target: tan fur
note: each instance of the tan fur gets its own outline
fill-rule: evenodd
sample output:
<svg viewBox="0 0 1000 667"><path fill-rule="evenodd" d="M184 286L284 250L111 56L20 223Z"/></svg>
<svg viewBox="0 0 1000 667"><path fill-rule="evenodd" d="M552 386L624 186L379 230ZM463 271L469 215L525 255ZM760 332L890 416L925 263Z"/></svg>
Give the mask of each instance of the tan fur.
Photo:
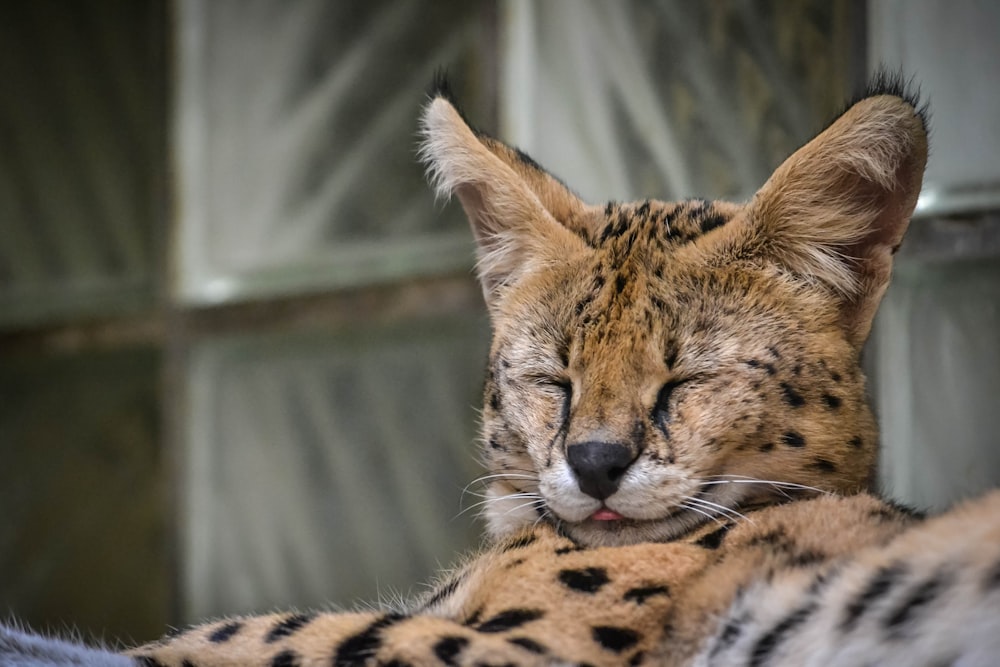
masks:
<svg viewBox="0 0 1000 667"><path fill-rule="evenodd" d="M589 206L520 152L470 129L446 97L433 98L425 111L422 153L439 196L458 196L479 242L479 269L494 332L482 422L491 546L446 577L433 592L404 610L347 614L275 615L217 621L132 652L154 665L567 665L855 665L984 664L1000 647L1000 492L928 522L868 493L878 439L857 360L920 188L927 147L923 122L910 103L893 95L865 98L783 164L748 204L649 201ZM589 478L579 451L629 457Z"/></svg>
<svg viewBox="0 0 1000 667"><path fill-rule="evenodd" d="M578 201L564 186L497 142L475 136L443 98L430 104L425 130L428 148L462 143L462 151L425 150L438 182L456 192L485 247L481 271L494 322L494 340L484 419L487 465L497 477L488 492L496 501L487 515L490 532L497 537L538 519L539 508L578 539L600 544L672 538L702 519L694 508L676 511L721 474L793 482L845 494L867 488L878 434L866 402L857 356L888 280L892 256L915 204L926 155L926 138L919 118L902 98L879 96L862 101L783 164L749 204L646 202L595 208ZM565 460L566 447L592 441L623 444L637 456L616 494L603 504L633 520L608 527L585 519L603 505L579 491ZM774 487L719 484L707 500L730 507L768 501ZM669 435L658 430L651 417L661 386L681 380ZM513 178L520 178L520 201L491 196L493 184ZM570 394L569 418L563 421L559 385ZM524 493L539 496L536 507L523 502ZM702 234L703 221L715 220L718 226ZM468 155L482 156L476 167L467 166ZM552 232L559 223L572 234Z"/></svg>

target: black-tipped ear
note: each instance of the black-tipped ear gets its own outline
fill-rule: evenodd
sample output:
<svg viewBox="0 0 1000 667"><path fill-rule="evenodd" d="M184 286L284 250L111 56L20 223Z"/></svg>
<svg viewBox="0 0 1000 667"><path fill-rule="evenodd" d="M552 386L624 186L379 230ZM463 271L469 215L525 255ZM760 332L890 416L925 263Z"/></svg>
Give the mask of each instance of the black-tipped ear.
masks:
<svg viewBox="0 0 1000 667"><path fill-rule="evenodd" d="M827 287L839 300L843 326L849 340L860 347L867 337L877 307L889 281L893 253L901 241L917 201L927 156L926 114L913 98L872 88L875 93L856 102L828 128L782 164L752 200L735 239L730 240L741 254L751 253L768 258L806 280ZM882 80L879 86L900 83Z"/></svg>
<svg viewBox="0 0 1000 667"><path fill-rule="evenodd" d="M469 220L477 241L479 274L488 304L494 309L506 288L538 268L586 248L584 241L558 221L554 216L583 205L554 179L521 158L513 149L474 131L446 96L436 96L428 103L423 114L421 128L423 140L419 154L427 166L429 178L439 196L457 195ZM559 185L558 189L551 189L548 179Z"/></svg>

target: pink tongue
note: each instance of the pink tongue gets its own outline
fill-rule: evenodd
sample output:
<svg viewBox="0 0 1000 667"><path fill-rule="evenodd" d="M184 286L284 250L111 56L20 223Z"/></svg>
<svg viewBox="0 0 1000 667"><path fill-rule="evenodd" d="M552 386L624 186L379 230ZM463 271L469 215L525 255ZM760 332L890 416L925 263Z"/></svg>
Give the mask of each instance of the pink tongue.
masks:
<svg viewBox="0 0 1000 667"><path fill-rule="evenodd" d="M597 521L611 521L624 519L625 517L614 511L606 508L602 508L593 514L590 518Z"/></svg>

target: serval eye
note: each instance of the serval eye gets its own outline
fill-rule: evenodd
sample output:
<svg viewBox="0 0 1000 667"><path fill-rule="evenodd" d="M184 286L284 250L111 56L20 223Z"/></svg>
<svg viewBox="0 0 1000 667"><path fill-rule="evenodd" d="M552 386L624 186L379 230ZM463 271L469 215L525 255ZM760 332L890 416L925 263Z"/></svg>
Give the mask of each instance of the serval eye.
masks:
<svg viewBox="0 0 1000 667"><path fill-rule="evenodd" d="M572 394L572 385L570 381L562 378L554 378L548 380L545 384L556 389L562 393L565 397L569 398Z"/></svg>
<svg viewBox="0 0 1000 667"><path fill-rule="evenodd" d="M657 425L664 429L671 419L671 401L675 389L686 382L688 380L675 380L666 383L659 391L654 409L654 418Z"/></svg>

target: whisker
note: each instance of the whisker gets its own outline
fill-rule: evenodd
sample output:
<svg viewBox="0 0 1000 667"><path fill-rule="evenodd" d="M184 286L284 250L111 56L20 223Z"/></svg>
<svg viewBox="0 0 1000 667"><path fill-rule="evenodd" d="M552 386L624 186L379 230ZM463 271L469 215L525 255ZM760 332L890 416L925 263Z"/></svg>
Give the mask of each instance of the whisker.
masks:
<svg viewBox="0 0 1000 667"><path fill-rule="evenodd" d="M739 513L726 507L697 498L693 497L689 497L688 502L701 508L715 516L720 516L730 520L738 520L746 517Z"/></svg>
<svg viewBox="0 0 1000 667"><path fill-rule="evenodd" d="M699 484L703 486L726 484L763 484L772 486L776 488L785 488L799 490L806 490L826 495L831 493L816 487L796 483L773 480L767 480L745 476L729 475L712 475L709 477L729 477L732 479L708 480L703 480Z"/></svg>
<svg viewBox="0 0 1000 667"><path fill-rule="evenodd" d="M542 498L536 508L536 510L540 509L542 511L538 511L538 518L533 522L532 527L537 527L539 523L554 517Z"/></svg>
<svg viewBox="0 0 1000 667"><path fill-rule="evenodd" d="M751 524L755 523L751 518L734 509L702 498L692 497L687 497L688 502L695 503L702 507L717 511L721 515L733 518L745 520Z"/></svg>
<svg viewBox="0 0 1000 667"><path fill-rule="evenodd" d="M474 484L496 479L537 479L537 475L533 474L530 474L530 471L516 471L514 472L505 472L485 474L473 479L466 487L471 486Z"/></svg>
<svg viewBox="0 0 1000 667"><path fill-rule="evenodd" d="M705 481L699 482L699 486L703 487L715 485L744 484L755 484L771 486L785 497L791 499L791 496L783 490L781 486L782 485L762 480L756 480L748 479L746 480L741 479L737 480L727 480Z"/></svg>
<svg viewBox="0 0 1000 667"><path fill-rule="evenodd" d="M523 503L507 510L504 514L505 516L511 513L522 509L528 507L537 506L538 502L542 500L540 496L531 501L526 503Z"/></svg>
<svg viewBox="0 0 1000 667"><path fill-rule="evenodd" d="M686 502L683 502L679 505L683 508L701 515L711 520L720 525L725 525L725 522L721 521L718 517L704 510L692 505L690 505Z"/></svg>
<svg viewBox="0 0 1000 667"><path fill-rule="evenodd" d="M488 497L482 500L460 510L455 518L464 514L476 508L509 499L514 499L529 498L536 499L540 498L538 493L524 492L522 493L512 494L496 497Z"/></svg>

